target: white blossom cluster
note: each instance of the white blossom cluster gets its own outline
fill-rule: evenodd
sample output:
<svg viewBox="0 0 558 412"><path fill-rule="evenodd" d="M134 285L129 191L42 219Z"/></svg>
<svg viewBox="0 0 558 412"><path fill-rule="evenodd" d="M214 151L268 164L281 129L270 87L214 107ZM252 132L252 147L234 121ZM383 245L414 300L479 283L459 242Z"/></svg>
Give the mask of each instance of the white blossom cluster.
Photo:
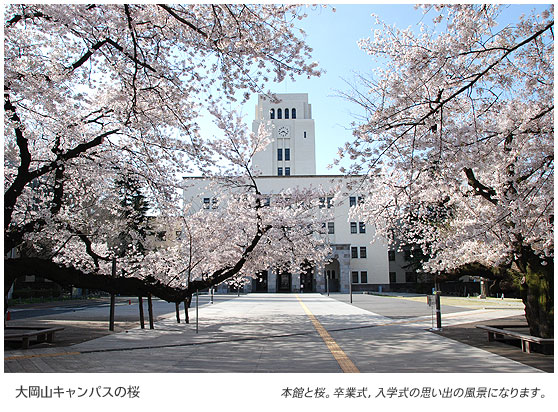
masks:
<svg viewBox="0 0 558 412"><path fill-rule="evenodd" d="M122 206L122 196L116 183L124 176L133 176L151 209L149 213L178 220L181 213L178 176L196 170L235 176L244 169L254 151L259 150L268 142L267 134L247 135L226 108L240 96L245 102L251 93L265 92L264 83L298 75L317 76L321 73L293 22L305 17L301 8L293 5L195 4L178 5L124 4L16 4L6 6L4 17L5 87L4 159L6 248L25 245L25 251L84 271L107 275L111 273L112 258L118 256L118 274L142 277L149 275L171 282L184 282L185 260L192 252L184 252L184 243L168 249L150 250L149 242L138 235L139 226L129 231L130 222L122 217L131 211ZM199 264L199 273L205 273L237 258L258 226L247 226L246 232L234 236L226 215L203 216L209 221L196 223L206 228L212 225L220 231L207 246L204 266ZM213 141L200 135L199 119L201 111L208 108L220 126L231 132L224 141ZM228 202L227 211L238 225L256 218L251 211L255 193L245 200ZM296 218L289 215L275 216L269 210L259 225ZM127 230L126 244L118 244L118 235ZM230 145L241 148L236 158L231 157ZM228 154L222 163L218 152ZM159 226L165 219L155 220Z"/></svg>
<svg viewBox="0 0 558 412"><path fill-rule="evenodd" d="M367 175L367 194L365 202L355 211L378 228L378 235L420 246L430 259L425 269L438 272L474 262L492 266L513 263L524 246L542 257L553 258L554 179L553 168L553 109L554 69L553 6L540 14L521 17L515 24L499 25L502 8L494 5L450 5L424 8L428 12L417 29L409 28L404 30L382 23L372 38L362 40L359 47L382 63L371 78L363 78L362 88L347 96L367 110L367 120L356 127L354 141L340 149L340 156L347 156L355 162L349 172ZM435 13L432 25L425 21Z"/></svg>

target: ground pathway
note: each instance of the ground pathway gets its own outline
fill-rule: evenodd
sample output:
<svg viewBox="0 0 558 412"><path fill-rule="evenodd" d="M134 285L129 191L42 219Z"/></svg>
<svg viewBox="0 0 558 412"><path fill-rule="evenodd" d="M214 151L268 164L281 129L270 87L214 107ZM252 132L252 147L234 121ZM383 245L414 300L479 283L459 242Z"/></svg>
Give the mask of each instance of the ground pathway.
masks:
<svg viewBox="0 0 558 412"><path fill-rule="evenodd" d="M374 373L439 372L479 373L494 372L541 372L541 370L429 331L431 324L430 310L424 302L367 295L355 295L353 304L347 303L348 295L329 296L310 294L251 294L201 307L196 331L195 310L190 309L191 324L176 323L175 314L170 313L157 322L154 330L134 328L66 347L32 348L28 350L5 350L4 372L127 372L142 373L167 372L182 373L205 372L234 372L329 373L352 372ZM524 310L516 305L486 308L462 305L462 307L444 306L444 328L522 315Z"/></svg>

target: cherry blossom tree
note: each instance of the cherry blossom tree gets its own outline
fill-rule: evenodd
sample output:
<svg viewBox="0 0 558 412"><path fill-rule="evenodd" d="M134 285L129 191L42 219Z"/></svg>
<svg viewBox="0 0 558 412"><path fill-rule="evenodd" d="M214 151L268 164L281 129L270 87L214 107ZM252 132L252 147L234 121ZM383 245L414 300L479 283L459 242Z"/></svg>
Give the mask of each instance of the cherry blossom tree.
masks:
<svg viewBox="0 0 558 412"><path fill-rule="evenodd" d="M366 175L369 195L358 211L379 228L377 234L419 246L430 259L424 265L425 270L433 272L453 271L472 265L517 274L521 280L521 290L532 335L553 336L553 155L554 151L553 132L553 72L553 6L540 13L521 17L515 23L501 25L503 7L491 5L426 6L425 20L415 28L401 29L379 22L373 37L359 42L363 51L378 59L379 67L372 76L362 76L360 85L345 95L365 109L367 118L355 128L353 141L340 150L340 154L354 160L350 172ZM431 14L435 15L432 24L425 23Z"/></svg>
<svg viewBox="0 0 558 412"><path fill-rule="evenodd" d="M202 111L209 108L219 123L230 102L245 101L253 92L265 92L264 83L298 75L315 76L321 73L310 60L310 50L292 22L304 17L303 9L289 5L125 5L22 5L6 6L4 24L5 41L4 104L5 131L4 196L5 254L5 294L17 276L34 274L55 280L61 284L135 295L153 294L170 301L180 302L191 291L182 284L170 282L174 270L184 270L184 264L171 267L172 256L156 261L154 253L141 253L136 239L125 245L126 253L118 259L119 277L111 278L112 260L122 248L113 239L127 227L121 213L121 199L115 184L121 176L132 176L153 213L163 216L179 216L179 175L195 170L208 171L216 168L213 150L200 135L199 121ZM255 214L256 228L246 233L246 239L224 269L216 265L205 270L220 271L231 276L243 269L248 257L269 230L267 220ZM254 208L255 196L245 201L241 206Z"/></svg>

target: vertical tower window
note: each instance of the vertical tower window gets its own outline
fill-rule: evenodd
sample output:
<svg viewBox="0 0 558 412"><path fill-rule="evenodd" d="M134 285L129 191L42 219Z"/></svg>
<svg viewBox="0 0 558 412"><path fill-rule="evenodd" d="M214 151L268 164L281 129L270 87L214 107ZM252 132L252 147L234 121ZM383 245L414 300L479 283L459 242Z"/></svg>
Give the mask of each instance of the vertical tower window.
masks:
<svg viewBox="0 0 558 412"><path fill-rule="evenodd" d="M328 234L333 234L335 233L334 226L334 222L328 222L327 225L328 230Z"/></svg>
<svg viewBox="0 0 558 412"><path fill-rule="evenodd" d="M304 131L304 138L307 138L307 133L308 132Z"/></svg>
<svg viewBox="0 0 558 412"><path fill-rule="evenodd" d="M282 119L282 110L283 109L279 108L277 110L277 119Z"/></svg>
<svg viewBox="0 0 558 412"><path fill-rule="evenodd" d="M351 272L352 274L352 283L355 284L353 283L358 283L358 271L353 271Z"/></svg>
<svg viewBox="0 0 558 412"><path fill-rule="evenodd" d="M364 222L359 222L359 233L366 233L366 229L365 224Z"/></svg>
<svg viewBox="0 0 558 412"><path fill-rule="evenodd" d="M270 109L270 119L275 119L275 109L271 108L273 109Z"/></svg>
<svg viewBox="0 0 558 412"><path fill-rule="evenodd" d="M350 222L350 233L355 234L357 233L357 223L355 222Z"/></svg>
<svg viewBox="0 0 558 412"><path fill-rule="evenodd" d="M278 169L278 176L282 176L283 174L283 169L284 168L280 167Z"/></svg>
<svg viewBox="0 0 558 412"><path fill-rule="evenodd" d="M358 248L354 246L352 246L351 249L351 258L356 259L354 258L358 258Z"/></svg>
<svg viewBox="0 0 558 412"><path fill-rule="evenodd" d="M290 167L285 167L285 176L290 176Z"/></svg>
<svg viewBox="0 0 558 412"><path fill-rule="evenodd" d="M361 245L360 250L360 258L367 258L367 250L365 246L363 248Z"/></svg>
<svg viewBox="0 0 558 412"><path fill-rule="evenodd" d="M352 207L356 206L356 197L354 196L350 196L349 199L349 206Z"/></svg>
<svg viewBox="0 0 558 412"><path fill-rule="evenodd" d="M285 113L284 111L285 115L285 119L289 119L289 109L287 108L285 108Z"/></svg>
<svg viewBox="0 0 558 412"><path fill-rule="evenodd" d="M283 152L281 148L278 148L277 151L277 159L278 161L282 161L283 159Z"/></svg>
<svg viewBox="0 0 558 412"><path fill-rule="evenodd" d="M286 148L284 149L285 151L285 161L290 161L290 148Z"/></svg>
<svg viewBox="0 0 558 412"><path fill-rule="evenodd" d="M297 109L293 108L291 110L291 117L292 119L296 119L296 110Z"/></svg>

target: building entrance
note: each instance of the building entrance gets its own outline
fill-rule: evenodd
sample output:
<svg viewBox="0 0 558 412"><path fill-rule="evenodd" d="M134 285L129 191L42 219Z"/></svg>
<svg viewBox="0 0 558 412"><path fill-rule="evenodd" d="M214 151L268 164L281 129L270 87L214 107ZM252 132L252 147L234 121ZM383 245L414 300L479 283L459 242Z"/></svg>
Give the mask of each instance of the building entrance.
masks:
<svg viewBox="0 0 558 412"><path fill-rule="evenodd" d="M277 274L277 292L291 292L291 273L281 272Z"/></svg>
<svg viewBox="0 0 558 412"><path fill-rule="evenodd" d="M259 273L258 273L257 277L255 281L256 285L255 286L255 291L258 292L267 292L268 290L268 275L267 271L263 271Z"/></svg>
<svg viewBox="0 0 558 412"><path fill-rule="evenodd" d="M300 276L300 288L301 292L307 293L314 292L315 290L315 284L313 281L313 277L314 271L312 267L308 266L303 271Z"/></svg>

